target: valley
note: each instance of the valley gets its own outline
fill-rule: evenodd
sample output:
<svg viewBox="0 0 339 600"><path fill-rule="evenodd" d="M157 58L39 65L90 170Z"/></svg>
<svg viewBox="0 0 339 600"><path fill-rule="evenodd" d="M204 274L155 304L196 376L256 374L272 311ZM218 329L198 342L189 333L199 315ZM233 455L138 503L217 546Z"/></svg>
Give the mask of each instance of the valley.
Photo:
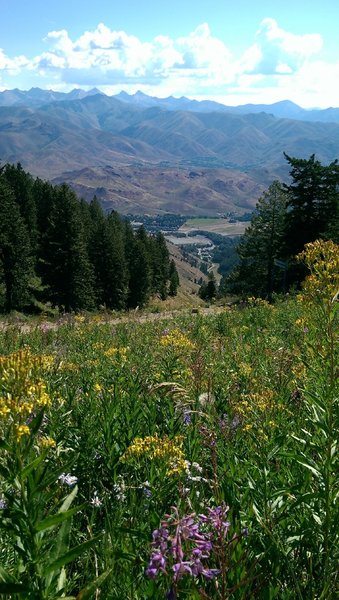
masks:
<svg viewBox="0 0 339 600"><path fill-rule="evenodd" d="M288 172L284 154L307 157L316 151L318 160L326 163L336 158L339 145L339 126L336 109L325 111L306 111L289 102L272 105L229 107L211 102L200 102L174 98L156 99L143 94L106 96L96 90L86 93L75 90L67 95L35 89L29 92L7 91L0 93L0 156L3 163L19 163L32 174L55 184L67 182L80 197L90 201L95 194L106 211L115 210L122 214L159 214L174 213L189 216L221 216L229 212L239 216L252 211L258 199L274 180L286 180Z"/></svg>

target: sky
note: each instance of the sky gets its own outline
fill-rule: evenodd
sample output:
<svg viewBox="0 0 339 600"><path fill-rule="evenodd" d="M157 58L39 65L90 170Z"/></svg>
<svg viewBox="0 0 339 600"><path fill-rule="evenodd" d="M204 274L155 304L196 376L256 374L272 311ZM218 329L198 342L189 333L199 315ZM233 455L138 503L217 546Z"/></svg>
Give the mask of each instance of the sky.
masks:
<svg viewBox="0 0 339 600"><path fill-rule="evenodd" d="M339 107L339 0L167 0L10 0L0 0L0 91L16 88L27 90L34 87L66 92L76 88L90 89L96 87L109 96L123 91L134 94L138 90L155 97L184 96L201 100L210 99L229 105L271 103L288 99L305 108Z"/></svg>

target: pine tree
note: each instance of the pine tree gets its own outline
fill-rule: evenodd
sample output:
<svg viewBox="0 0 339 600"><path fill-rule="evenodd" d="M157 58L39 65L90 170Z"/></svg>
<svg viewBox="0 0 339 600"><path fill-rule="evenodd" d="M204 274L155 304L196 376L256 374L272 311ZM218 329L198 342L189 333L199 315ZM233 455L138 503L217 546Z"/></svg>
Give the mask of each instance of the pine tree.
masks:
<svg viewBox="0 0 339 600"><path fill-rule="evenodd" d="M150 261L152 274L152 282L151 286L153 294L159 294L161 299L165 300L168 294L169 265L170 267L169 253L164 236L161 232L157 232L156 236L152 236L149 240Z"/></svg>
<svg viewBox="0 0 339 600"><path fill-rule="evenodd" d="M103 305L105 304L105 298L104 291L107 267L106 266L106 243L104 234L106 223L106 217L95 195L88 208L88 216L89 218L87 234L87 243L89 259L93 268L95 281L95 290L96 300L98 304Z"/></svg>
<svg viewBox="0 0 339 600"><path fill-rule="evenodd" d="M54 199L44 240L44 259L41 269L43 277L43 282L48 284L51 292L51 298L54 304L64 306L66 311L81 309L92 309L95 303L94 284L94 276L93 269L89 261L83 224L81 218L81 213L78 199L69 187L65 185L54 188Z"/></svg>
<svg viewBox="0 0 339 600"><path fill-rule="evenodd" d="M128 296L128 306L132 308L137 306L142 307L146 305L150 297L151 291L152 275L148 247L148 243L137 233L133 238L129 253L129 258L128 267L129 273Z"/></svg>
<svg viewBox="0 0 339 600"><path fill-rule="evenodd" d="M32 255L35 256L37 248L37 210L33 194L33 185L34 181L31 175L24 171L20 163L17 163L17 166L6 164L3 170L3 176L8 183L13 193L15 201L19 208L21 217L26 225L29 236Z"/></svg>
<svg viewBox="0 0 339 600"><path fill-rule="evenodd" d="M242 237L237 249L239 257L239 263L225 281L225 286L226 291L243 295L255 295L269 298L274 290L283 290L283 272L275 266L275 261L282 258L282 246L284 237L287 195L280 183L275 181L258 201L254 215L249 226Z"/></svg>
<svg viewBox="0 0 339 600"><path fill-rule="evenodd" d="M295 255L301 251L306 243L311 242L323 236L338 221L339 201L339 167L337 159L325 167L316 159L314 154L308 159L299 159L284 155L291 167L290 175L293 181L290 185L284 185L288 195L285 235L285 255L290 256Z"/></svg>
<svg viewBox="0 0 339 600"><path fill-rule="evenodd" d="M306 270L304 265L296 261L294 257L301 251L306 243L314 241L319 238L336 238L338 230L339 196L339 166L336 160L324 167L312 154L309 159L301 159L293 158L285 154L285 158L291 166L290 175L292 179L292 184L283 186L288 193L288 197L284 239L284 254L289 259L288 279L291 284L299 285L306 275Z"/></svg>
<svg viewBox="0 0 339 600"><path fill-rule="evenodd" d="M169 295L173 297L177 295L177 290L180 284L179 277L174 260L172 259L170 263L169 270Z"/></svg>
<svg viewBox="0 0 339 600"><path fill-rule="evenodd" d="M199 297L206 301L212 300L212 299L216 297L217 293L217 286L215 276L213 272L211 272L208 277L208 282L203 282L199 290Z"/></svg>
<svg viewBox="0 0 339 600"><path fill-rule="evenodd" d="M28 307L31 303L31 295L29 285L33 275L33 266L32 253L28 231L23 218L20 213L20 209L15 200L15 196L2 173L0 179L0 281L2 310L9 312L15 309L22 310Z"/></svg>
<svg viewBox="0 0 339 600"><path fill-rule="evenodd" d="M103 236L103 256L104 268L102 281L103 291L103 300L105 305L109 308L120 310L126 307L128 279L127 266L124 249L123 226L120 218L115 211L108 216L104 225Z"/></svg>

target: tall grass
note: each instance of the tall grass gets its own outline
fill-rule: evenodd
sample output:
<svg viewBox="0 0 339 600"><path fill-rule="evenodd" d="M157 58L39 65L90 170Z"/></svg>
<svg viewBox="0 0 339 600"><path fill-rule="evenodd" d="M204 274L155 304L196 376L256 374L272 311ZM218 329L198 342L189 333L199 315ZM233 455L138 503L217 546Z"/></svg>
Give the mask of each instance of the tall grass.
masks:
<svg viewBox="0 0 339 600"><path fill-rule="evenodd" d="M338 312L338 252L329 242L308 246L302 257L312 272L299 299L278 299L274 305L250 298L245 308L224 309L211 317L187 314L144 324L136 321L113 323L79 315L54 328L45 324L23 331L15 324L1 334L0 385L0 597L17 599L93 598L142 600L147 598L334 599L338 591Z"/></svg>

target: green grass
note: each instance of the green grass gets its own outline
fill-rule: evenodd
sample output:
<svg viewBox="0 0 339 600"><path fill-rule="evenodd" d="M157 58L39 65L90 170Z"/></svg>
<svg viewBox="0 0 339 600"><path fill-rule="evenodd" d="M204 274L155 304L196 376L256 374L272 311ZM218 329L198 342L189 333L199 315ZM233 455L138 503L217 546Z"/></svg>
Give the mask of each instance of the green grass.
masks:
<svg viewBox="0 0 339 600"><path fill-rule="evenodd" d="M334 500L337 477L335 446L338 433L338 385L332 375L338 352L334 341L336 317L329 318L315 305L301 304L292 299L271 304L253 300L244 308L225 309L214 315L188 314L146 322L132 320L111 323L98 316L73 317L53 328L37 323L26 333L14 324L0 334L2 406L8 405L8 394L13 393L11 412L0 420L0 495L3 517L0 523L0 596L6 598L52 599L60 597L99 598L107 600L165 598L169 589L177 598L334 599L338 562L337 505ZM168 568L153 580L144 575L152 553L152 531L158 529L165 515L206 515L217 506L228 507L228 534L201 524L202 535L213 535L213 544L202 564L221 571L215 579L186 575L176 581L172 574L173 556L167 554ZM28 414L13 409L29 397L34 405L34 419L28 418L29 431L18 438L16 425L26 423ZM41 412L41 393L31 388L43 381L52 403ZM181 533L182 545L187 561L194 543ZM64 474L77 477L77 485L68 486ZM14 368L7 357L19 351Z"/></svg>

